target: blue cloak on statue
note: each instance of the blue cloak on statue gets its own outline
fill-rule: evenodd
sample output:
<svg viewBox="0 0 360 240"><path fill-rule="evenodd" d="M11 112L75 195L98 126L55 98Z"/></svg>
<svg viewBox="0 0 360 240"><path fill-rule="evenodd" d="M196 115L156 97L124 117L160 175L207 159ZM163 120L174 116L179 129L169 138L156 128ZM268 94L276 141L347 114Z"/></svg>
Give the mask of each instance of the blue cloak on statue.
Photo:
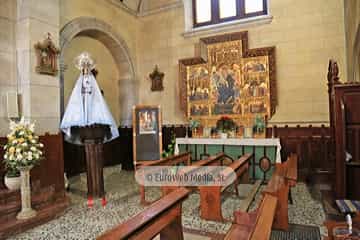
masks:
<svg viewBox="0 0 360 240"><path fill-rule="evenodd" d="M104 142L111 141L119 136L118 128L108 107L102 95L99 87L93 74L91 72L88 74L81 73L76 83L71 95L62 120L60 128L65 134L65 140L66 140L75 144L81 144L80 139L72 136L71 127L84 127L96 124L108 125L112 134L105 137Z"/></svg>

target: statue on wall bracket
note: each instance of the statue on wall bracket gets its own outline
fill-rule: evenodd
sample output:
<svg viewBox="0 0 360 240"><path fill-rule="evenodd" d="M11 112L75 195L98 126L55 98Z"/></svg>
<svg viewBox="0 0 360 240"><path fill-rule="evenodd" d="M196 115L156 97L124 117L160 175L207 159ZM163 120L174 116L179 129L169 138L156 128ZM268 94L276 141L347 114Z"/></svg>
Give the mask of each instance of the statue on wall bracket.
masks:
<svg viewBox="0 0 360 240"><path fill-rule="evenodd" d="M248 49L248 31L220 35L200 39L200 56L198 57L183 59L179 60L179 69L180 105L187 118L196 119L200 121L204 127L213 127L218 119L224 116L230 117L235 120L237 124L246 126L253 125L256 118L270 119L275 112L277 103L276 74L275 59L275 46L253 49Z"/></svg>
<svg viewBox="0 0 360 240"><path fill-rule="evenodd" d="M162 91L164 89L163 84L164 75L166 75L162 72L160 72L157 65L155 65L155 67L152 73L150 74L149 75L150 80L152 81L151 90L154 91Z"/></svg>
<svg viewBox="0 0 360 240"><path fill-rule="evenodd" d="M36 44L34 46L36 52L37 60L36 72L40 74L44 74L49 75L56 76L58 72L57 59L58 55L61 51L56 47L51 38L51 34L49 33L48 33L46 38L43 42L39 42Z"/></svg>

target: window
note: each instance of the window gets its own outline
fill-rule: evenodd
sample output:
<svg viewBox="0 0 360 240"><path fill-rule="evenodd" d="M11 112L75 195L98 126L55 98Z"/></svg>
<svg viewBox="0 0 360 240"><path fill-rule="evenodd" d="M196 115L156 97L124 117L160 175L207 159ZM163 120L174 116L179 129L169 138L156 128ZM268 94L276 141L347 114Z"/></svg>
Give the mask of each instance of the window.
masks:
<svg viewBox="0 0 360 240"><path fill-rule="evenodd" d="M219 23L231 21L253 17L267 14L267 0L193 0L194 28L202 26L218 24Z"/></svg>

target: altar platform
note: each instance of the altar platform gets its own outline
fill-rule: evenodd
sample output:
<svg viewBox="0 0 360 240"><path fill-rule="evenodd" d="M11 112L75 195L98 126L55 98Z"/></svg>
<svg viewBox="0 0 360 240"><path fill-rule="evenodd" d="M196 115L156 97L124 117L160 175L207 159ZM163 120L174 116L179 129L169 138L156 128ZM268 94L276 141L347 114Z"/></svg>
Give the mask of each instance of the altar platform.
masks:
<svg viewBox="0 0 360 240"><path fill-rule="evenodd" d="M276 163L281 163L281 157L280 153L281 149L280 138L274 138L233 138L221 139L219 138L176 138L175 149L175 154L186 152L191 152L192 157L192 161L197 161L209 156L214 155L220 152L223 152L234 159L237 159L246 153L253 153L255 156L250 163L250 175L251 180L260 180L267 181L271 176Z"/></svg>

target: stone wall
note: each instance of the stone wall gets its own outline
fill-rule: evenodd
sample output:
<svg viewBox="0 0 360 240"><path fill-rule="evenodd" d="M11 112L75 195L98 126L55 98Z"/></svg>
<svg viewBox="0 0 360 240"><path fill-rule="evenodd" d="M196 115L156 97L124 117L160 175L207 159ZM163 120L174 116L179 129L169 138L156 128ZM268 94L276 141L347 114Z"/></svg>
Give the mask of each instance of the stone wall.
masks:
<svg viewBox="0 0 360 240"><path fill-rule="evenodd" d="M0 0L0 64L1 73L0 76L0 136L4 136L8 130L7 112L6 97L6 93L10 91L16 92L17 88L16 72L15 61L15 37L16 15L16 1L12 0Z"/></svg>
<svg viewBox="0 0 360 240"><path fill-rule="evenodd" d="M346 45L347 61L348 81L360 81L360 1L356 0L345 0L345 26Z"/></svg>
<svg viewBox="0 0 360 240"><path fill-rule="evenodd" d="M274 17L270 24L257 25L246 28L240 28L231 31L249 31L249 48L256 48L270 46L276 46L278 96L279 103L276 113L271 121L275 123L319 123L328 122L328 100L326 82L327 67L329 58L334 58L339 62L341 79L346 79L343 1L334 0L296 1L277 0L270 2L270 14ZM181 123L185 121L183 115L180 111L178 99L178 60L182 58L194 57L195 52L194 47L201 37L212 35L215 33L187 38L182 37L184 30L184 8L175 8L171 10L140 18L140 29L138 38L138 65L140 81L140 103L159 104L163 107L164 123ZM165 90L162 92L151 92L148 76L156 63L165 74L164 84ZM216 32L220 34L225 32Z"/></svg>

